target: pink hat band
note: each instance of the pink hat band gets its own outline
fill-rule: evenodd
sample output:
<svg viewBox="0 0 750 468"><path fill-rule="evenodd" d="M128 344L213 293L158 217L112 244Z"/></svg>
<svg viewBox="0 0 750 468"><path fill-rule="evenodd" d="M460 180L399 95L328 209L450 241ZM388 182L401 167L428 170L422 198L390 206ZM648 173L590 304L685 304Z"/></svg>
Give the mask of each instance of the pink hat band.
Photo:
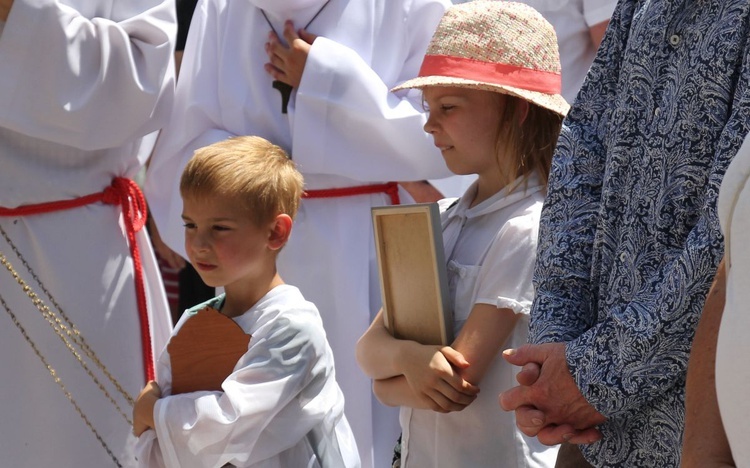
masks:
<svg viewBox="0 0 750 468"><path fill-rule="evenodd" d="M525 90L558 95L561 91L561 74L542 70L537 70L509 64L488 62L462 57L442 55L426 55L419 72L419 77L438 76L449 77L504 86L508 86Z"/></svg>

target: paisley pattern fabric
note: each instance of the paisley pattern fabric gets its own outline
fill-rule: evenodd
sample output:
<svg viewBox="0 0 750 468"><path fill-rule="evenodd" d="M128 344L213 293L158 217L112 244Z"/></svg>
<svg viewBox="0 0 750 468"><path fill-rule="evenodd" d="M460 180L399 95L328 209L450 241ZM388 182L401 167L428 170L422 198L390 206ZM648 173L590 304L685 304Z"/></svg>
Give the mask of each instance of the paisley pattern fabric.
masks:
<svg viewBox="0 0 750 468"><path fill-rule="evenodd" d="M684 385L690 346L705 297L724 248L715 207L722 176L750 128L750 15L750 2L737 0L621 0L602 46L578 98L564 124L554 160L549 189L541 221L539 252L535 275L536 299L531 313L530 340L535 343L565 341L568 366L586 399L609 419L602 427L603 441L582 448L587 459L596 466L678 467L684 416Z"/></svg>

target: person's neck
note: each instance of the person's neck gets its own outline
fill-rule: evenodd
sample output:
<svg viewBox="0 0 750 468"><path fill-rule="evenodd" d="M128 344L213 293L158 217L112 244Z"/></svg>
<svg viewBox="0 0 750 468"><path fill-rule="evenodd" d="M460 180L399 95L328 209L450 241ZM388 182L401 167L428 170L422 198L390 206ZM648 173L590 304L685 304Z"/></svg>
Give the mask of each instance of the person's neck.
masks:
<svg viewBox="0 0 750 468"><path fill-rule="evenodd" d="M256 281L251 285L243 284L225 285L225 298L224 303L221 309L221 313L228 317L233 318L243 314L250 309L269 292L276 287L285 284L278 273L274 270L272 275L261 280Z"/></svg>
<svg viewBox="0 0 750 468"><path fill-rule="evenodd" d="M496 176L492 177L483 177L480 175L477 180L477 189L474 198L469 205L470 209L490 198L505 188L506 184L500 179L502 178Z"/></svg>

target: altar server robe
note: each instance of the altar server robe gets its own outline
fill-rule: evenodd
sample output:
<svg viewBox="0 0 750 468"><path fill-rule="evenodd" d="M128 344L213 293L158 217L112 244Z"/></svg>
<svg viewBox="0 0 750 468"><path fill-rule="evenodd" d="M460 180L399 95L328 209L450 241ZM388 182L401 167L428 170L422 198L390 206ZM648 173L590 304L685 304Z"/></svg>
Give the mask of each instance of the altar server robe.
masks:
<svg viewBox="0 0 750 468"><path fill-rule="evenodd" d="M141 331L133 277L134 269L119 206L96 203L79 208L30 216L0 217L0 224L8 238L0 237L0 250L11 266L56 315L65 314L81 335L74 339L60 327L56 333L7 267L0 268L0 296L5 304L0 308L0 420L3 426L0 448L3 466L105 467L134 465L132 428L128 420L132 410L124 394L134 398L145 383ZM176 31L173 0L15 0L6 23L0 22L0 206L7 208L75 198L100 192L116 177L134 177L144 163L146 151L140 151L141 138L165 124L173 95L172 49ZM168 310L146 231L137 234L145 275L151 342L144 345L154 353L165 345L171 328ZM75 342L82 337L102 366L98 366ZM104 368L122 388L122 395L102 372Z"/></svg>
<svg viewBox="0 0 750 468"><path fill-rule="evenodd" d="M344 414L344 398L336 382L333 359L318 312L313 304L304 300L298 289L289 285L280 285L270 291L246 312L232 319L250 338L247 349L222 384L222 391L200 391L171 395L172 373L171 357L166 349L159 358L159 385L165 398L158 399L154 409L155 429L142 433L137 447L138 459L142 467L199 468L230 466L241 468L290 468L299 467L356 468L360 467L356 444ZM175 334L179 334L184 323L207 305L220 310L225 298L223 294L186 312L175 327Z"/></svg>

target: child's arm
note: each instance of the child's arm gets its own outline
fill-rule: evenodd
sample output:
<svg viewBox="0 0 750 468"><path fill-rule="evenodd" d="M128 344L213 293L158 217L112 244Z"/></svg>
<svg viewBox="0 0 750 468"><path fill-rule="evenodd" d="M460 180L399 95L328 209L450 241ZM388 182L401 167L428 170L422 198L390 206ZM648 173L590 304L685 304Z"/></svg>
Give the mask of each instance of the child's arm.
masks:
<svg viewBox="0 0 750 468"><path fill-rule="evenodd" d="M374 391L377 397L385 404L393 406L407 406L433 409L437 407L447 411L462 409L474 400L479 389L462 378L456 368L465 368L468 364L461 354L448 347L422 345L414 341L397 339L391 336L385 327L381 311L363 336L359 340L356 350L358 362L366 374L375 380Z"/></svg>
<svg viewBox="0 0 750 468"><path fill-rule="evenodd" d="M161 397L161 390L158 384L154 381L149 381L140 393L134 405L133 414L133 433L137 438L148 429L154 428L154 406Z"/></svg>
<svg viewBox="0 0 750 468"><path fill-rule="evenodd" d="M491 364L512 332L518 320L518 315L509 309L498 309L495 305L479 303L474 305L470 314L460 333L453 343L452 348L463 356L471 365L458 371L466 381L479 385Z"/></svg>

